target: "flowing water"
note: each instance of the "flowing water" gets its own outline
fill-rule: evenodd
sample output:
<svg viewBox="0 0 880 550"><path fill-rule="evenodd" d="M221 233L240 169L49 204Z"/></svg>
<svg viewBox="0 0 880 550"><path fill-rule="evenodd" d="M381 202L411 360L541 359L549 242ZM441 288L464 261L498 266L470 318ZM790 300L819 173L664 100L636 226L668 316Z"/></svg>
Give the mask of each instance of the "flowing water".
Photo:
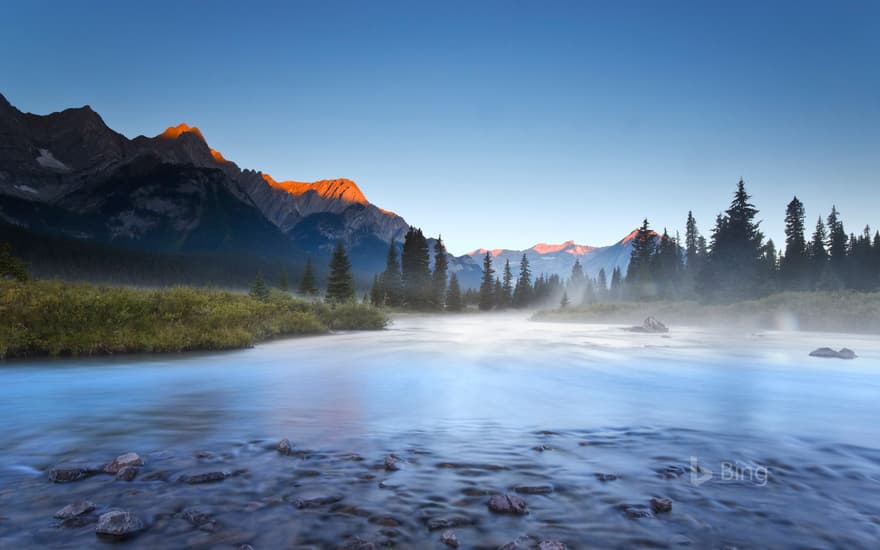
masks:
<svg viewBox="0 0 880 550"><path fill-rule="evenodd" d="M533 547L543 540L559 540L571 548L878 548L880 526L880 342L869 336L768 332L733 334L676 326L668 335L628 333L618 326L536 323L519 316L466 315L429 317L402 316L386 331L282 340L235 352L85 359L40 360L0 364L0 548L97 548L113 542L95 535L96 516L115 507L138 515L146 529L119 544L134 548L319 548L350 547L443 548L440 535L451 527L463 548ZM101 464L131 450L146 461L132 482L100 474L69 483L51 483L51 469ZM494 514L486 504L495 493L518 496L529 508L524 515ZM52 518L56 510L82 498L92 501L98 509L71 522ZM852 347L860 357L851 361L807 357L814 347ZM223 472L221 481L193 484L184 480L205 472ZM671 499L672 511L651 510L651 498ZM281 438L289 438L294 450L288 456L275 451ZM393 453L400 469L386 470L384 458Z"/></svg>

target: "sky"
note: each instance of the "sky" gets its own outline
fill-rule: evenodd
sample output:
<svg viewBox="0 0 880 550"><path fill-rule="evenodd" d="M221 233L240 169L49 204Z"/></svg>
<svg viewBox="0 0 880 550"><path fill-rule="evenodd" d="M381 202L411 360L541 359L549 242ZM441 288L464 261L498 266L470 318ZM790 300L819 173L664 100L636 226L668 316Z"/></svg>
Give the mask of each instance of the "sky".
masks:
<svg viewBox="0 0 880 550"><path fill-rule="evenodd" d="M430 235L442 234L451 252L462 253L481 247L523 249L540 242L574 241L591 246L615 243L647 217L654 227L682 231L690 209L707 237L717 213L727 207L738 180L744 178L767 235L782 245L785 204L796 194L806 205L808 229L836 203L849 232L880 223L880 1L589 1L281 2L56 2L6 1L0 24L0 93L21 110L44 114L72 106L91 105L112 128L128 136L154 135L183 121L200 128L211 146L241 166L299 182L342 177L354 179L371 202L397 213Z"/></svg>

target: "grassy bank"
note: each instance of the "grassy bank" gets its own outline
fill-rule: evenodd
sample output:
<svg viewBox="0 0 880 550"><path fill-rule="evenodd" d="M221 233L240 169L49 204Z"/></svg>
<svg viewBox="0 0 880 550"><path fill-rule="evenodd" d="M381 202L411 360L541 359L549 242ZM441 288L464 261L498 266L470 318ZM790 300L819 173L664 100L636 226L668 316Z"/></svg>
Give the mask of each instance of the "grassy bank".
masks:
<svg viewBox="0 0 880 550"><path fill-rule="evenodd" d="M533 320L633 324L640 324L645 317L652 315L669 325L711 326L736 328L795 329L817 331L869 333L880 334L880 293L834 292L805 292L801 293L778 293L762 299L721 305L683 301L673 302L613 303L538 312L533 316Z"/></svg>
<svg viewBox="0 0 880 550"><path fill-rule="evenodd" d="M317 334L333 329L381 329L388 321L383 313L371 307L353 304L331 308L323 304L302 301L280 292L273 293L267 301L259 301L245 294L189 287L152 290L127 287L105 287L55 281L14 282L0 280L0 358L36 356L91 355L142 352L170 352L243 348L277 336Z"/></svg>

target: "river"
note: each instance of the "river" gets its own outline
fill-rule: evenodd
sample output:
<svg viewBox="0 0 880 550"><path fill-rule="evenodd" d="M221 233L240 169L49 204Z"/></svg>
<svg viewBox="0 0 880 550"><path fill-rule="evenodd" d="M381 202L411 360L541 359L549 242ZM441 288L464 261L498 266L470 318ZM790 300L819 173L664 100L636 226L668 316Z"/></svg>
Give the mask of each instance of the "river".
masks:
<svg viewBox="0 0 880 550"><path fill-rule="evenodd" d="M0 548L102 548L109 540L95 535L96 516L113 508L137 514L145 529L121 543L130 548L185 547L321 548L350 547L443 548L440 534L451 528L463 548L536 547L540 541L561 541L569 548L877 548L880 528L880 340L870 336L765 331L728 334L717 330L675 327L666 335L628 333L617 326L529 322L524 315L398 316L388 330L280 340L233 352L0 362ZM131 482L100 474L69 483L51 483L51 469L103 464L126 452L137 452L145 463ZM486 505L495 494L509 494L527 505L526 514L498 514ZM73 522L53 519L56 510L85 498L97 508ZM807 357L816 346L849 347L860 356L851 361ZM186 483L205 472L223 472L223 479L208 483ZM294 451L286 456L275 450L280 439L289 438ZM651 498L671 500L672 510L651 507ZM384 466L390 453L394 469Z"/></svg>

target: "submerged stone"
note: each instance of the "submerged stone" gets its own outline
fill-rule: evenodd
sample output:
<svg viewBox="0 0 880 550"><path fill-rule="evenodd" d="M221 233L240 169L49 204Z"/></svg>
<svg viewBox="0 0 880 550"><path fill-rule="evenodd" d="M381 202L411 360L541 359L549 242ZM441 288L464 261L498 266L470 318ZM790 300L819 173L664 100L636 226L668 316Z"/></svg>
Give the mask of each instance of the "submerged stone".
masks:
<svg viewBox="0 0 880 550"><path fill-rule="evenodd" d="M98 524L96 528L96 533L100 535L105 535L117 537L123 537L128 536L143 530L144 526L141 520L135 515L129 512L118 510L114 510L101 515L98 520Z"/></svg>
<svg viewBox="0 0 880 550"><path fill-rule="evenodd" d="M528 510L527 503L518 497L511 495L494 495L489 499L488 504L489 510L496 513L520 515L527 514Z"/></svg>

